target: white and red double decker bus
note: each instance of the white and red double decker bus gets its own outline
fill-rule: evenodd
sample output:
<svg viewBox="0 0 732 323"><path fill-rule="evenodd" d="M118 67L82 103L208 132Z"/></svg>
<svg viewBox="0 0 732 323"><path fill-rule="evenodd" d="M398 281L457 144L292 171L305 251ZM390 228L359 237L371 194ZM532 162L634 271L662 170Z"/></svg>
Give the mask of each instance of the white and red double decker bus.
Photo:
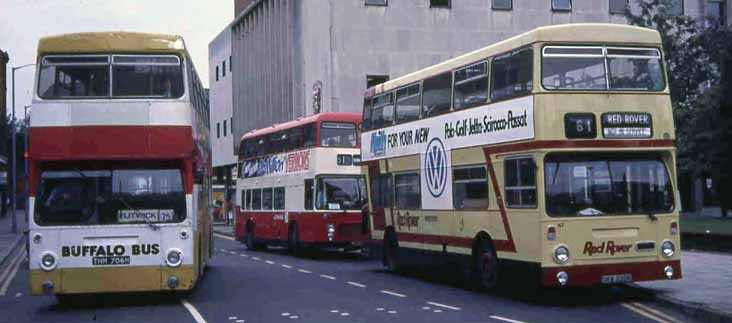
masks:
<svg viewBox="0 0 732 323"><path fill-rule="evenodd" d="M180 36L122 32L69 34L43 38L39 41L37 76L29 136L30 194L30 230L29 234L30 286L33 295L54 294L60 297L76 294L98 293L191 290L211 257L212 231L210 209L210 156L207 97Z"/></svg>
<svg viewBox="0 0 732 323"><path fill-rule="evenodd" d="M361 175L358 130L362 116L357 113L338 113L332 112L314 115L250 132L242 137L239 150L240 168L237 190L237 215L235 235L238 240L245 242L250 249L260 249L267 245L286 245L294 255L302 246L350 248L359 246L368 236L367 223L362 216L362 207L366 206L365 178Z"/></svg>

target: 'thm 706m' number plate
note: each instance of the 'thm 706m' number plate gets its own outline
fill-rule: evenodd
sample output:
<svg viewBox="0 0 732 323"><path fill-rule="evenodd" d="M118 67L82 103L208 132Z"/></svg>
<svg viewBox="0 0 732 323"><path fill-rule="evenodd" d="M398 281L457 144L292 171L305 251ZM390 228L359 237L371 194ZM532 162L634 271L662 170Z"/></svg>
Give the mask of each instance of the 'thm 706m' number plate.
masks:
<svg viewBox="0 0 732 323"><path fill-rule="evenodd" d="M130 257L128 256L115 256L111 257L93 257L92 260L92 265L96 266L117 265L129 265L130 263Z"/></svg>
<svg viewBox="0 0 732 323"><path fill-rule="evenodd" d="M601 283L606 284L611 284L620 283L631 282L633 281L632 274L628 273L627 274L609 275L605 275L601 277Z"/></svg>

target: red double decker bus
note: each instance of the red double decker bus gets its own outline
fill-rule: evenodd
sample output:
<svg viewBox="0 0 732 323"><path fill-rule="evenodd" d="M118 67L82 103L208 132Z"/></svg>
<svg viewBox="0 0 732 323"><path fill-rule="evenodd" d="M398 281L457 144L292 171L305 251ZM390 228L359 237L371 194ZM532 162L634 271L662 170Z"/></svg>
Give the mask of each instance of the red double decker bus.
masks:
<svg viewBox="0 0 732 323"><path fill-rule="evenodd" d="M368 236L368 228L361 211L367 202L365 178L361 175L358 131L362 116L357 113L332 113L314 115L250 132L242 137L239 151L240 169L236 195L238 203L235 236L251 249L260 249L268 245L287 245L291 253L295 254L303 247L318 247L357 248Z"/></svg>

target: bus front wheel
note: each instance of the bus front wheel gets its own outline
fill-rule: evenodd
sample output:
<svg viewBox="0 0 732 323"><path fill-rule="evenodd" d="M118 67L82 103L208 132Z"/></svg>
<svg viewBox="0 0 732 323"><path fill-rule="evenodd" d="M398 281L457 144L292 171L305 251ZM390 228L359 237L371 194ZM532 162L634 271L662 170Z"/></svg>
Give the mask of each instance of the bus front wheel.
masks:
<svg viewBox="0 0 732 323"><path fill-rule="evenodd" d="M492 243L489 239L481 238L478 242L476 249L476 253L474 257L474 281L481 290L488 291L495 290L498 284L498 269L499 267L497 255Z"/></svg>

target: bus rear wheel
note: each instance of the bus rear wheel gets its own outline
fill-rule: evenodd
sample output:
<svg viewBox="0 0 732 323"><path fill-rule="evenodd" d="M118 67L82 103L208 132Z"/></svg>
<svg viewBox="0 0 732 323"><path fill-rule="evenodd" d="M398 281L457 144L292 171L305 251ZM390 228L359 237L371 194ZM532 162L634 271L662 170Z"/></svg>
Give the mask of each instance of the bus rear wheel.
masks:
<svg viewBox="0 0 732 323"><path fill-rule="evenodd" d="M473 271L474 275L474 283L478 286L480 290L487 291L492 291L496 289L498 284L498 271L499 267L497 255L492 243L489 239L482 238L478 242L476 249L476 253L474 257L474 267Z"/></svg>
<svg viewBox="0 0 732 323"><path fill-rule="evenodd" d="M399 269L398 260L398 242L395 234L391 231L387 231L387 233L383 241L383 263L386 268L390 271L394 272Z"/></svg>

